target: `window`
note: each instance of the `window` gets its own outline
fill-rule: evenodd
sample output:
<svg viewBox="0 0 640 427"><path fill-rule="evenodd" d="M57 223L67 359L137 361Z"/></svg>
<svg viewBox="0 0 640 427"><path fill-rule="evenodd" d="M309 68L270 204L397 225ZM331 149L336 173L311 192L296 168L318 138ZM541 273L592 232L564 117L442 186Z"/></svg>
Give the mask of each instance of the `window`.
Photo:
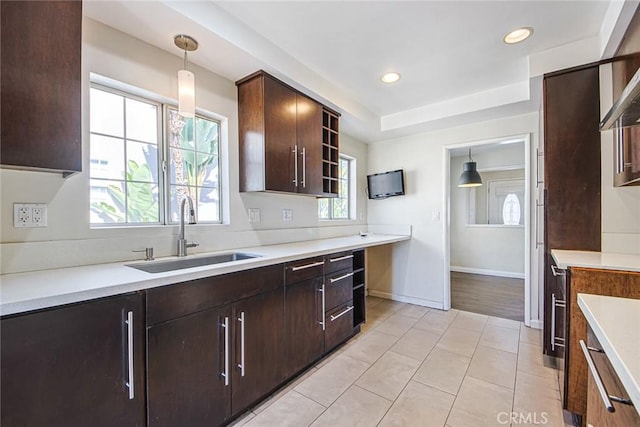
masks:
<svg viewBox="0 0 640 427"><path fill-rule="evenodd" d="M90 97L90 223L96 226L121 225L145 225L175 223L179 220L180 201L188 194L194 201L198 222L221 223L219 147L220 124L217 120L199 115L194 118L186 119L178 115L175 108L97 85L91 85ZM163 116L167 127L166 132L162 131Z"/></svg>
<svg viewBox="0 0 640 427"><path fill-rule="evenodd" d="M351 219L353 198L352 195L356 192L352 189L352 185L356 180L351 178L355 175L355 160L344 155L340 155L338 168L338 196L334 198L322 198L318 199L318 215L319 219L328 220L347 220Z"/></svg>

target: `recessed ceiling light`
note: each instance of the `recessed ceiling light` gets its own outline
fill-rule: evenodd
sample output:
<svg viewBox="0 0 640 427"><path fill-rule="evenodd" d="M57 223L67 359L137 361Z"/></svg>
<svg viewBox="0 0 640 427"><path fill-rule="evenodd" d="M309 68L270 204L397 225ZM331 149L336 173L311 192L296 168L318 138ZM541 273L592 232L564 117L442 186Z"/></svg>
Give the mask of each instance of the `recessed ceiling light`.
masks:
<svg viewBox="0 0 640 427"><path fill-rule="evenodd" d="M381 81L385 83L392 83L397 82L400 78L401 77L399 73L395 72L389 72L384 74L383 74L381 78Z"/></svg>
<svg viewBox="0 0 640 427"><path fill-rule="evenodd" d="M529 27L523 27L512 31L504 36L503 41L507 44L513 44L521 42L525 40L530 37L533 33L533 28Z"/></svg>

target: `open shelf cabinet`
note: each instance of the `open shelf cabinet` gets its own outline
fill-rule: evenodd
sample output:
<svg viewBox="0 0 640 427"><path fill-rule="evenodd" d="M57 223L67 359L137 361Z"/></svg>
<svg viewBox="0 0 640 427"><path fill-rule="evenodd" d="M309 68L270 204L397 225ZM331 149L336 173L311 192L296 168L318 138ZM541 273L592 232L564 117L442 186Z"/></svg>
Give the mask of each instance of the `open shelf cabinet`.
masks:
<svg viewBox="0 0 640 427"><path fill-rule="evenodd" d="M322 141L323 149L323 192L326 196L333 197L337 196L338 192L338 175L339 153L339 116L324 107L323 112L323 122L322 129L323 137Z"/></svg>

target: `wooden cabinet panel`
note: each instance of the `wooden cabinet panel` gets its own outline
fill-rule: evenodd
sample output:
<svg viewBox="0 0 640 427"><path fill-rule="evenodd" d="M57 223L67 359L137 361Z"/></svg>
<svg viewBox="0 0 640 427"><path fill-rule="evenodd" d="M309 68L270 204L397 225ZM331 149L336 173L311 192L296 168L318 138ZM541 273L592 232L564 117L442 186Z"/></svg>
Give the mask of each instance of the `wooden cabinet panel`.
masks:
<svg viewBox="0 0 640 427"><path fill-rule="evenodd" d="M327 311L344 304L353 298L353 268L349 268L325 276L325 308Z"/></svg>
<svg viewBox="0 0 640 427"><path fill-rule="evenodd" d="M551 348L551 315L555 310L551 296L558 293L556 279L552 274L552 249L586 250L599 251L601 247L601 144L599 128L599 68L595 65L545 75L543 100L544 106L544 274L544 353L558 357L557 351Z"/></svg>
<svg viewBox="0 0 640 427"><path fill-rule="evenodd" d="M285 311L286 315L286 347L287 359L285 376L289 377L299 372L322 355L324 348L324 333L322 325L323 318L321 289L323 284L323 275L285 287L286 297Z"/></svg>
<svg viewBox="0 0 640 427"><path fill-rule="evenodd" d="M285 283L288 285L323 275L325 260L323 257L315 257L313 258L307 258L302 260L298 260L287 263L285 269Z"/></svg>
<svg viewBox="0 0 640 427"><path fill-rule="evenodd" d="M337 253L325 256L325 273L330 273L334 272L348 268L352 268L354 263L354 256L352 251L347 251L343 252Z"/></svg>
<svg viewBox="0 0 640 427"><path fill-rule="evenodd" d="M286 362L284 347L285 333L284 302L284 287L280 289L235 303L233 307L234 337L234 346L232 384L232 414L240 413L276 387L283 381Z"/></svg>
<svg viewBox="0 0 640 427"><path fill-rule="evenodd" d="M567 339L568 345L565 349L565 390L567 391L566 410L585 416L587 407L587 385L588 369L578 341L587 339L587 322L577 303L577 293L583 293L640 299L640 273L618 271L577 268L571 268L571 278L568 284L567 318L569 326Z"/></svg>
<svg viewBox="0 0 640 427"><path fill-rule="evenodd" d="M321 196L333 195L325 193L323 173L325 165L323 113L327 108L263 71L259 71L236 82L238 90L239 132L240 142L240 191L272 191ZM335 173L337 173L337 126L339 115L332 111L336 131L334 152L336 163Z"/></svg>
<svg viewBox="0 0 640 427"><path fill-rule="evenodd" d="M200 426L209 425L214 426L222 424L230 415L230 384L225 386L225 350L231 358L231 332L227 341L224 327L226 319L230 329L232 321L230 308L226 307L201 312L148 328L147 335L148 371L148 398L149 426L172 426L183 425Z"/></svg>
<svg viewBox="0 0 640 427"><path fill-rule="evenodd" d="M147 290L147 324L152 325L196 312L224 305L237 300L250 297L261 293L281 288L283 280L283 264L270 266L217 276L210 277L151 289Z"/></svg>
<svg viewBox="0 0 640 427"><path fill-rule="evenodd" d="M72 173L82 170L81 119L81 65L82 1L1 1L1 8L1 113L1 133L0 158L3 166L11 168L48 170Z"/></svg>
<svg viewBox="0 0 640 427"><path fill-rule="evenodd" d="M1 354L1 426L145 426L145 371L143 295L135 293L2 319ZM133 343L133 399L126 384L129 380L129 338ZM126 322L130 311L133 317L132 329Z"/></svg>
<svg viewBox="0 0 640 427"><path fill-rule="evenodd" d="M614 412L608 412L602 400L594 381L594 373L590 371L588 375L587 408L586 423L595 427L610 427L633 426L640 426L640 416L636 408L632 405L616 402L612 402L614 408ZM590 355L597 371L595 375L599 376L609 396L615 396L624 399L629 399L629 395L622 384L611 364L606 353L591 351ZM588 327L587 338L587 343L589 347L597 349L602 349L602 347L593 333L590 327Z"/></svg>
<svg viewBox="0 0 640 427"><path fill-rule="evenodd" d="M353 335L353 310L354 308L353 303L350 299L346 304L335 309L327 313L326 318L325 343L325 348L327 351L332 349L346 340Z"/></svg>
<svg viewBox="0 0 640 427"><path fill-rule="evenodd" d="M295 173L298 169L294 166L298 160L293 150L296 145L296 102L297 98L296 93L269 77L264 77L264 86L265 146L264 156L265 160L264 172L265 178L265 190L291 192L297 191L297 187L294 183L296 179Z"/></svg>
<svg viewBox="0 0 640 427"><path fill-rule="evenodd" d="M318 103L304 96L297 94L296 98L297 102L297 142L300 152L298 159L299 164L298 168L300 179L298 190L299 193L314 195L319 195L323 193L323 174L322 119L322 106Z"/></svg>

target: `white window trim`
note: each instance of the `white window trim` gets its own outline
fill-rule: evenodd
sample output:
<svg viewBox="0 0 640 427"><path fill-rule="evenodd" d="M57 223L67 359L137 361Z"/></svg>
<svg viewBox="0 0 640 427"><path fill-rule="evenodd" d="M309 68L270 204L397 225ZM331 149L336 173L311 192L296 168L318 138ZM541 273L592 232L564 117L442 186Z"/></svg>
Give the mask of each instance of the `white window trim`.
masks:
<svg viewBox="0 0 640 427"><path fill-rule="evenodd" d="M177 100L161 96L150 91L94 73L90 73L89 87L98 89L152 104L158 105L158 171L159 180L158 184L159 222L137 223L89 223L90 229L146 228L176 226L179 222L171 222L170 217L169 196L170 186L168 182L168 152L169 148L168 137L168 127L166 122L168 107L178 109ZM219 196L219 221L214 222L210 221L200 222L198 224L209 226L230 225L230 193L229 178L228 138L229 132L228 118L219 114L200 108L196 107L196 115L209 120L214 120L218 122L218 146L219 180L218 184ZM91 154L86 157L86 170L90 171ZM90 142L88 147L89 153L91 149ZM92 133L89 125L89 136ZM88 180L92 179L89 172ZM91 201L89 193L89 202Z"/></svg>
<svg viewBox="0 0 640 427"><path fill-rule="evenodd" d="M357 209L357 159L351 156L341 153L340 152L339 157L349 161L350 166L349 171L349 193L348 197L349 213L349 218L318 218L319 221L325 223L352 222L356 221ZM332 200L335 198L326 198Z"/></svg>

